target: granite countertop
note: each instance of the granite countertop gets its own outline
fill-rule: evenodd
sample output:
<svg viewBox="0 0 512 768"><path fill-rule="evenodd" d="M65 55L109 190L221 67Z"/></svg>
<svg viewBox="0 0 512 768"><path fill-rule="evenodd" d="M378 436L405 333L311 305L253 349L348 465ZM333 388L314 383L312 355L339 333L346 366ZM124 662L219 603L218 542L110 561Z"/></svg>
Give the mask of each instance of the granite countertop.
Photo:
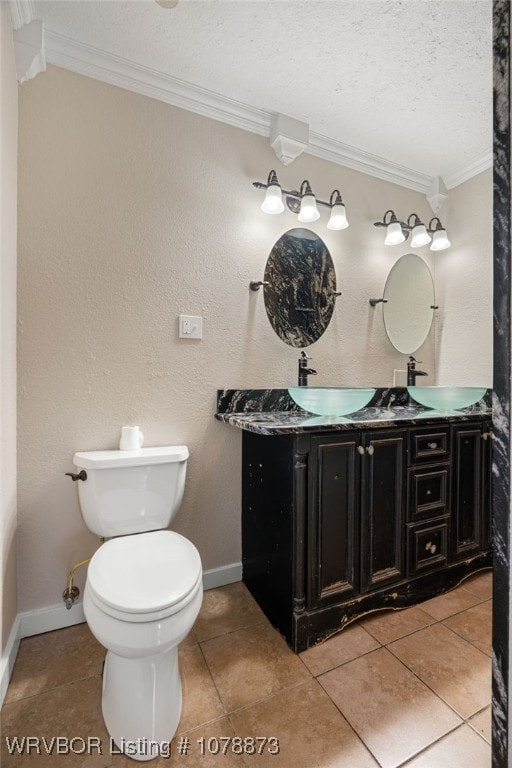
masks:
<svg viewBox="0 0 512 768"><path fill-rule="evenodd" d="M375 394L368 406L353 414L342 417L317 416L300 409L284 389L226 389L217 391L217 419L232 426L261 435L282 435L308 432L349 431L360 427L369 428L395 427L422 424L468 421L475 421L491 417L491 390L487 392L481 402L462 410L436 411L424 407L415 403L411 404L407 390L403 388L376 388Z"/></svg>
<svg viewBox="0 0 512 768"><path fill-rule="evenodd" d="M396 406L391 408L383 407L367 407L351 415L343 417L332 417L318 416L302 411L237 412L215 413L217 419L237 428L264 435L280 435L307 432L346 431L353 430L359 427L374 428L406 426L427 423L454 422L478 420L491 417L491 408L472 406L466 409L455 411L436 411L418 406Z"/></svg>

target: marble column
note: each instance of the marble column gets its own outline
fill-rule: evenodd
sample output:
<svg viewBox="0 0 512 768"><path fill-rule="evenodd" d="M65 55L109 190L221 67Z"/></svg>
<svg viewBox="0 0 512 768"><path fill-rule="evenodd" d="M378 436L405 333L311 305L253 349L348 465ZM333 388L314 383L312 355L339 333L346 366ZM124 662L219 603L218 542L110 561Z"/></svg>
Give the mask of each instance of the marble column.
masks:
<svg viewBox="0 0 512 768"><path fill-rule="evenodd" d="M494 63L494 201L493 231L494 247L494 319L493 448L493 546L494 568L493 629L493 768L506 768L509 764L509 747L510 735L508 694L509 686L510 598L510 454L511 354L511 165L510 129L511 115L510 86L510 36L511 10L509 0L493 0Z"/></svg>

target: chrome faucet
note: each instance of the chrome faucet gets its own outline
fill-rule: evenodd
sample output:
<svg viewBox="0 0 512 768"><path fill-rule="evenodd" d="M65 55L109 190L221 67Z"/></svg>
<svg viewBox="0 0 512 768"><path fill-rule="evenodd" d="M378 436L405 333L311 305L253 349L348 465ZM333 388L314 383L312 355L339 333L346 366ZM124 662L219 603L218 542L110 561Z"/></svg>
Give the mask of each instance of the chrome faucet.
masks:
<svg viewBox="0 0 512 768"><path fill-rule="evenodd" d="M428 376L428 373L420 370L416 370L416 363L422 361L418 361L410 354L409 359L407 366L407 386L415 386L416 382L416 377L421 376Z"/></svg>
<svg viewBox="0 0 512 768"><path fill-rule="evenodd" d="M301 356L298 361L298 386L308 386L308 375L317 375L316 369L308 368L308 360L311 360L303 350Z"/></svg>

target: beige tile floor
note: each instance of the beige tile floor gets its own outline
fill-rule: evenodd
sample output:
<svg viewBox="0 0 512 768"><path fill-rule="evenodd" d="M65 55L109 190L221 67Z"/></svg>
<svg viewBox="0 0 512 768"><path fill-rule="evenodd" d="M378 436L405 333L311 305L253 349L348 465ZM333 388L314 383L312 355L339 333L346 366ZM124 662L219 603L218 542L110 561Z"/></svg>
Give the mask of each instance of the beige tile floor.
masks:
<svg viewBox="0 0 512 768"><path fill-rule="evenodd" d="M490 731L491 625L492 574L485 572L472 577L452 592L403 611L375 613L296 657L268 622L241 582L205 593L202 610L192 632L179 649L184 696L183 714L169 760L163 756L148 764L155 768L279 768L449 768L489 768L491 764ZM1 767L8 768L133 768L135 761L111 752L100 712L101 672L104 653L84 624L23 640L2 711ZM72 737L78 753L88 736L100 739L103 755L94 748L90 754L39 754L9 754L5 741L16 736ZM280 754L201 754L201 739L215 747L220 737L244 739L259 736L279 739ZM190 741L188 755L178 755L178 737L185 735Z"/></svg>

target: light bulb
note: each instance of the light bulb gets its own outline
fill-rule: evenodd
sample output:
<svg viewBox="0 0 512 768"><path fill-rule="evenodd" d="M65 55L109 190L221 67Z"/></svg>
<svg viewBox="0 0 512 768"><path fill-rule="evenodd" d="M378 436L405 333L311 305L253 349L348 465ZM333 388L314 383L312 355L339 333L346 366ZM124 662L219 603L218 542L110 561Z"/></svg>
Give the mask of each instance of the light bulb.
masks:
<svg viewBox="0 0 512 768"><path fill-rule="evenodd" d="M280 184L272 183L267 188L265 197L261 205L261 210L266 213L271 214L278 214L284 212L284 205L282 199Z"/></svg>
<svg viewBox="0 0 512 768"><path fill-rule="evenodd" d="M300 211L298 215L298 220L303 223L309 223L317 220L321 216L317 208L315 196L312 194L305 194L301 200L301 204Z"/></svg>
<svg viewBox="0 0 512 768"><path fill-rule="evenodd" d="M341 230L346 229L349 225L346 215L346 211L344 203L339 203L332 206L331 210L331 214L329 220L327 224L327 228L333 230Z"/></svg>
<svg viewBox="0 0 512 768"><path fill-rule="evenodd" d="M432 244L429 250L435 251L439 251L447 249L451 244L449 240L445 228L440 228L434 231Z"/></svg>
<svg viewBox="0 0 512 768"><path fill-rule="evenodd" d="M411 247L414 248L420 247L428 244L431 240L431 238L427 232L425 227L421 222L412 228Z"/></svg>
<svg viewBox="0 0 512 768"><path fill-rule="evenodd" d="M387 225L386 237L384 243L386 245L393 245L398 244L404 242L405 238L403 233L402 228L399 222L395 221Z"/></svg>

